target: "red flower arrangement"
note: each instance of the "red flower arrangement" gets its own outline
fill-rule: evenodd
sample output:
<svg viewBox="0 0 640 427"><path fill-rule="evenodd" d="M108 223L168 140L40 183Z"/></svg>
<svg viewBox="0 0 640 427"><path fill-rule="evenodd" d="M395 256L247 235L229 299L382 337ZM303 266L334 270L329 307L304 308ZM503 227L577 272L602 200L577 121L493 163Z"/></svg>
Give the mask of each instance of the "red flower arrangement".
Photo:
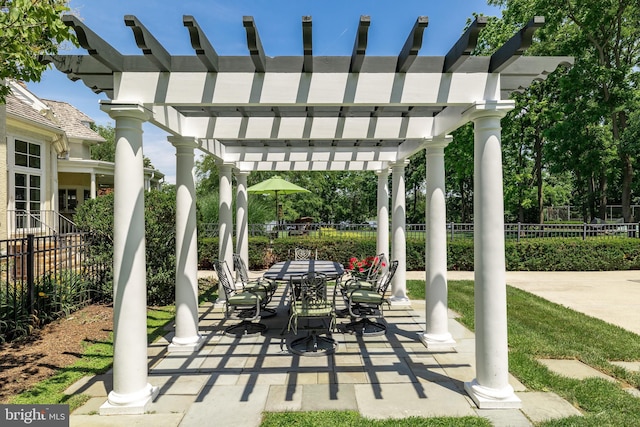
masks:
<svg viewBox="0 0 640 427"><path fill-rule="evenodd" d="M348 270L353 274L359 274L366 273L368 269L370 269L373 265L378 264L379 260L379 256L369 256L360 260L356 257L352 257L349 261ZM386 266L386 263L382 262L381 264L382 268Z"/></svg>

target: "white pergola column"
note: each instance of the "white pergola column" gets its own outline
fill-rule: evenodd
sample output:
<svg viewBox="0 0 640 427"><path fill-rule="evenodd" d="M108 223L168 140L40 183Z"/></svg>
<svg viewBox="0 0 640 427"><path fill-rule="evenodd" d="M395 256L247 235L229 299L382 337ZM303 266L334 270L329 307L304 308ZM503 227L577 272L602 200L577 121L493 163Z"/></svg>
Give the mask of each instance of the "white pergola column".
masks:
<svg viewBox="0 0 640 427"><path fill-rule="evenodd" d="M393 280L390 301L393 305L406 305L410 304L406 291L406 209L405 200L406 196L404 171L409 162L407 159L403 161L391 164L392 176L392 246L391 260L398 260L398 266Z"/></svg>
<svg viewBox="0 0 640 427"><path fill-rule="evenodd" d="M117 414L143 414L151 402L158 395L158 388L150 385L148 381L147 338L146 322L147 318L145 243L143 154L142 123L151 117L150 111L138 104L121 104L103 103L101 108L115 120L115 137L116 141L114 191L114 224L113 228L114 248L113 263L114 310L113 389L109 394L107 402L100 407L100 415Z"/></svg>
<svg viewBox="0 0 640 427"><path fill-rule="evenodd" d="M229 164L219 163L219 256L219 260L225 260L230 269L233 269L233 227L232 204L233 195L232 192L232 173L233 165ZM219 284L218 298L217 303L223 303L226 299L223 288Z"/></svg>
<svg viewBox="0 0 640 427"><path fill-rule="evenodd" d="M453 347L456 343L448 329L448 299L447 276L447 241L445 175L444 148L449 144L450 138L437 140L426 147L426 252L425 261L426 269L426 332L419 337L427 348Z"/></svg>
<svg viewBox="0 0 640 427"><path fill-rule="evenodd" d="M91 172L90 177L91 182L90 187L90 198L94 200L97 196L97 188L96 177L95 172Z"/></svg>
<svg viewBox="0 0 640 427"><path fill-rule="evenodd" d="M250 172L236 170L235 173L237 183L236 196L236 253L238 253L248 267L249 264L248 255L248 205L247 178Z"/></svg>
<svg viewBox="0 0 640 427"><path fill-rule="evenodd" d="M176 307L175 334L167 349L168 352L186 352L190 353L198 351L204 343L204 337L199 333L198 326L199 317L198 312L197 247L196 200L194 169L194 150L197 145L196 139L190 137L169 137L168 139L176 149L176 254L175 301Z"/></svg>
<svg viewBox="0 0 640 427"><path fill-rule="evenodd" d="M376 170L376 175L378 176L377 195L377 248L376 253L379 254L383 253L389 259L389 191L388 183L389 169Z"/></svg>
<svg viewBox="0 0 640 427"><path fill-rule="evenodd" d="M513 102L488 101L474 106L468 113L474 124L474 240L476 378L470 382L465 383L465 389L479 408L520 408L521 403L509 382L508 360L507 312L505 269L503 186L500 119L513 107Z"/></svg>

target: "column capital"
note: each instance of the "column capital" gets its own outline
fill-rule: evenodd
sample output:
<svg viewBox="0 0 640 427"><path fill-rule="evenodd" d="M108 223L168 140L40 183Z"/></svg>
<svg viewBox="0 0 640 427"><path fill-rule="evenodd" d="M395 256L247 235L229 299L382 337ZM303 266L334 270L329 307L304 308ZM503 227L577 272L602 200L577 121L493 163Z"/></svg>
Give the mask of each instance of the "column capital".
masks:
<svg viewBox="0 0 640 427"><path fill-rule="evenodd" d="M236 176L244 177L248 177L251 172L251 171L242 170L238 169L234 169L232 173Z"/></svg>
<svg viewBox="0 0 640 427"><path fill-rule="evenodd" d="M502 118L510 111L515 108L515 101L510 100L500 101L487 100L475 103L466 110L462 114L466 121L470 121L482 118L491 118L489 117Z"/></svg>
<svg viewBox="0 0 640 427"><path fill-rule="evenodd" d="M111 118L116 119L120 117L125 117L136 118L142 121L147 121L153 117L153 112L145 107L144 105L137 103L128 103L116 102L108 100L102 100L100 103L100 109L108 114Z"/></svg>
<svg viewBox="0 0 640 427"><path fill-rule="evenodd" d="M401 159L395 162L390 162L390 164L389 164L392 170L401 168L404 169L410 162L410 160L408 159Z"/></svg>
<svg viewBox="0 0 640 427"><path fill-rule="evenodd" d="M390 172L388 167L383 169L380 169L375 171L375 174L378 176L382 176L386 175L388 176Z"/></svg>
<svg viewBox="0 0 640 427"><path fill-rule="evenodd" d="M428 154L433 148L437 152L447 147L454 137L448 134L447 136L434 138L425 145Z"/></svg>
<svg viewBox="0 0 640 427"><path fill-rule="evenodd" d="M188 136L173 136L173 135L166 138L175 148L182 147L194 149L199 146L198 141L196 137Z"/></svg>

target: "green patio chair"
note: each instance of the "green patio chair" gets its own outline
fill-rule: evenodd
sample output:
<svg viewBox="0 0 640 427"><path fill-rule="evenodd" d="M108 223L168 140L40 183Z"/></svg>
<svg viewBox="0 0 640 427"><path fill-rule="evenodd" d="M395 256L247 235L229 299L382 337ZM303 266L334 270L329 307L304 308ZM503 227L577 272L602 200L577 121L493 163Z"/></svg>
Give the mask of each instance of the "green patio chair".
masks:
<svg viewBox="0 0 640 427"><path fill-rule="evenodd" d="M266 331L267 327L265 324L259 323L262 311L266 308L268 290L264 287L256 287L249 289L236 289L232 281L232 275L226 261L214 260L213 265L218 277L219 282L224 291L226 299L225 304L225 317L228 319L241 319L240 323L229 326L223 331L226 335L240 338L240 337L257 335Z"/></svg>
<svg viewBox="0 0 640 427"><path fill-rule="evenodd" d="M371 319L383 317L383 307L385 304L390 305L386 295L397 269L398 265L398 261L394 260L382 277L376 289L371 290L360 288L354 289L346 293L346 303L349 314L353 320L344 326L345 330L352 333L363 335L383 335L386 331L386 325Z"/></svg>

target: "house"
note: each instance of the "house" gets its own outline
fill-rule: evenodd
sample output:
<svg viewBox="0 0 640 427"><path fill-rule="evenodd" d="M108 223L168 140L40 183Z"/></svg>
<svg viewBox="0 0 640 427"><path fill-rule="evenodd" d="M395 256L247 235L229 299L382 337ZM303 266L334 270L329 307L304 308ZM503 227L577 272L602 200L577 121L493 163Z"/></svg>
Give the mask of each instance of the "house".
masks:
<svg viewBox="0 0 640 427"><path fill-rule="evenodd" d="M12 92L7 96L4 114L0 112L0 136L7 136L0 139L0 158L4 159L0 164L0 219L7 218L0 225L0 238L6 239L32 232L48 234L74 229L72 221L76 208L86 200L96 197L100 191L112 190L115 166L113 162L91 160L91 147L106 141L100 135L91 129L92 119L68 103L59 101L40 99L23 85L14 81L8 81ZM146 189L159 188L165 175L152 168L144 168Z"/></svg>

